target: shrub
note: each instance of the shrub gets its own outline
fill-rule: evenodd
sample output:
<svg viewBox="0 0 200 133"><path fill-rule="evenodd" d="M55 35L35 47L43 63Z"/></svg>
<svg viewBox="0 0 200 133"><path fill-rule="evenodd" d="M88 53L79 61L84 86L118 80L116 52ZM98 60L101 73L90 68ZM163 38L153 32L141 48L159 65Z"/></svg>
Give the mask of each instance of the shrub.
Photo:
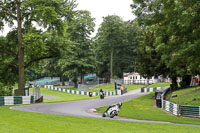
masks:
<svg viewBox="0 0 200 133"><path fill-rule="evenodd" d="M1 82L0 85L0 96L12 96L12 87L10 86L4 86Z"/></svg>

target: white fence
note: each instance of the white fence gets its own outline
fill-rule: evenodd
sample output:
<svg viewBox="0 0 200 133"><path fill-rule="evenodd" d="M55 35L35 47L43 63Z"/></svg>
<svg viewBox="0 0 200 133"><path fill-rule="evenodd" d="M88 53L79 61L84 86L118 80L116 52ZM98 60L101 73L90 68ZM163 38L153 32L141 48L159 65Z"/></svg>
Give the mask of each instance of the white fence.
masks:
<svg viewBox="0 0 200 133"><path fill-rule="evenodd" d="M0 105L8 105L23 104L29 104L34 103L34 96L0 96Z"/></svg>
<svg viewBox="0 0 200 133"><path fill-rule="evenodd" d="M179 109L180 111L179 106L180 105L170 102L171 101L162 100L162 109L167 111L172 114L178 116L180 116Z"/></svg>
<svg viewBox="0 0 200 133"><path fill-rule="evenodd" d="M82 91L67 89L66 89L55 87L52 85L45 85L44 87L49 89L58 91L63 92L74 94L84 95L88 95L88 97L90 92ZM104 94L109 96L112 95L120 95L115 92L104 92ZM92 94L92 96L99 96L100 95L99 92L91 92Z"/></svg>

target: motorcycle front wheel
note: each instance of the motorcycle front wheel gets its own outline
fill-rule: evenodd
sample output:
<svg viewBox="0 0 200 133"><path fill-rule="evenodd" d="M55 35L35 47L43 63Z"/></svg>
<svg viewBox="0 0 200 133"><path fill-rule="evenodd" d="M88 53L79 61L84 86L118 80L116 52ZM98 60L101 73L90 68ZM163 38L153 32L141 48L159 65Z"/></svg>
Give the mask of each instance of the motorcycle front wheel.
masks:
<svg viewBox="0 0 200 133"><path fill-rule="evenodd" d="M106 113L104 112L102 115L102 117L106 117Z"/></svg>
<svg viewBox="0 0 200 133"><path fill-rule="evenodd" d="M112 118L118 113L116 111L112 111L110 114L110 118Z"/></svg>

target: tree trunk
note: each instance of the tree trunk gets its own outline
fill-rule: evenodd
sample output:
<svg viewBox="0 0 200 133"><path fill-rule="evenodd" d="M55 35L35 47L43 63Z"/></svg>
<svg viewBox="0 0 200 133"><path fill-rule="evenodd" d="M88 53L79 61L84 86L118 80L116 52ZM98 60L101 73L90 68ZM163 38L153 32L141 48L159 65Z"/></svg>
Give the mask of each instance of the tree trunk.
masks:
<svg viewBox="0 0 200 133"><path fill-rule="evenodd" d="M19 70L18 68L19 76L19 80L18 89L23 89L25 88L25 84L24 71L24 50L22 42L22 25L21 10L20 8L21 4L21 0L16 0L17 6L17 17L18 33L18 53L19 51L18 56L18 60Z"/></svg>
<svg viewBox="0 0 200 133"><path fill-rule="evenodd" d="M149 85L149 76L147 79L147 85Z"/></svg>
<svg viewBox="0 0 200 133"><path fill-rule="evenodd" d="M184 81L186 86L190 86L191 81L191 77L193 76L190 75L184 75L182 79L183 83Z"/></svg>
<svg viewBox="0 0 200 133"><path fill-rule="evenodd" d="M81 82L80 80L81 84L84 84L84 74L85 73L81 72L81 80L80 78Z"/></svg>
<svg viewBox="0 0 200 133"><path fill-rule="evenodd" d="M61 78L62 86L65 86L64 78L62 74L60 77Z"/></svg>
<svg viewBox="0 0 200 133"><path fill-rule="evenodd" d="M111 81L113 74L113 50L114 52L113 48L114 49L112 45L111 49L110 60L110 81Z"/></svg>
<svg viewBox="0 0 200 133"><path fill-rule="evenodd" d="M175 77L174 75L172 78L172 88L173 90L178 88L177 79L176 75Z"/></svg>
<svg viewBox="0 0 200 133"><path fill-rule="evenodd" d="M74 81L73 79L74 84L74 88L78 88L77 80L77 76L75 72L74 75Z"/></svg>

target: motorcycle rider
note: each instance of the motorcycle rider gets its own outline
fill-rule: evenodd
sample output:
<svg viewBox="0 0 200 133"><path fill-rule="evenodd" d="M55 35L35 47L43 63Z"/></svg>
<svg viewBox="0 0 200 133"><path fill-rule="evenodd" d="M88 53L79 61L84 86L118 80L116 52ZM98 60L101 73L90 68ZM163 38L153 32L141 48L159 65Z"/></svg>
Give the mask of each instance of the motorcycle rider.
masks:
<svg viewBox="0 0 200 133"><path fill-rule="evenodd" d="M104 93L102 89L100 89L99 93L100 95L100 99L104 99Z"/></svg>

